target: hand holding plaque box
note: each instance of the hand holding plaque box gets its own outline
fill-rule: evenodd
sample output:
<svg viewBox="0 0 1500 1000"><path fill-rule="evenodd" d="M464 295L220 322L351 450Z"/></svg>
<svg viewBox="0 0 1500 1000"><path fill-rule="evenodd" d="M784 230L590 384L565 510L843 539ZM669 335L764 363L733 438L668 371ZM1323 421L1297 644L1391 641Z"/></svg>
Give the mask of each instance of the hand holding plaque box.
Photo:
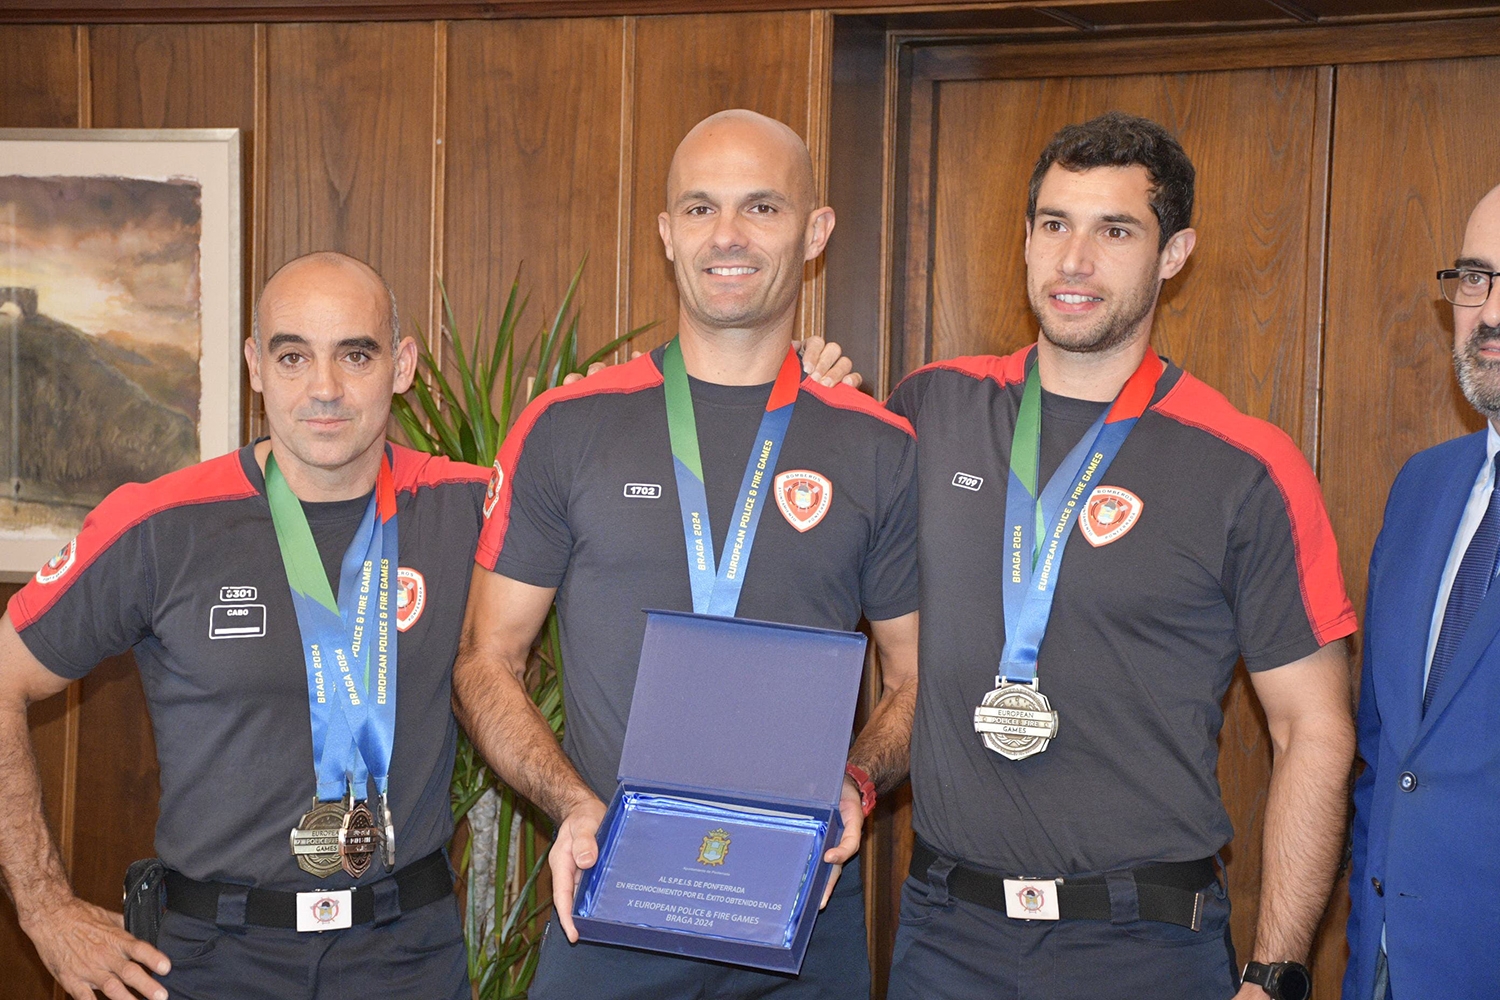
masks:
<svg viewBox="0 0 1500 1000"><path fill-rule="evenodd" d="M866 640L859 634L685 613L652 611L648 621L620 769L620 782L600 830L600 859L582 876L573 917L583 939L789 972L799 970L831 867L820 859L843 833L838 807Z"/></svg>

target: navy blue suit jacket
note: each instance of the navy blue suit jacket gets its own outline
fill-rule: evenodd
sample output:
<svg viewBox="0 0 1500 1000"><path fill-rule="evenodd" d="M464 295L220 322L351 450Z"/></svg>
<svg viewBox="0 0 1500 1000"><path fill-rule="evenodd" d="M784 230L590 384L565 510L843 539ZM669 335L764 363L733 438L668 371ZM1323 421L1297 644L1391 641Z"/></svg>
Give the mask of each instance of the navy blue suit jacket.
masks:
<svg viewBox="0 0 1500 1000"><path fill-rule="evenodd" d="M1422 710L1426 649L1441 576L1469 495L1486 455L1483 431L1417 453L1402 469L1392 488L1370 566L1358 725L1359 751L1367 767L1356 783L1348 935L1351 953L1344 983L1344 1000L1370 1000L1383 925L1386 930L1392 992L1396 1000L1500 998L1500 714L1500 586L1492 587L1463 639L1425 717Z"/></svg>

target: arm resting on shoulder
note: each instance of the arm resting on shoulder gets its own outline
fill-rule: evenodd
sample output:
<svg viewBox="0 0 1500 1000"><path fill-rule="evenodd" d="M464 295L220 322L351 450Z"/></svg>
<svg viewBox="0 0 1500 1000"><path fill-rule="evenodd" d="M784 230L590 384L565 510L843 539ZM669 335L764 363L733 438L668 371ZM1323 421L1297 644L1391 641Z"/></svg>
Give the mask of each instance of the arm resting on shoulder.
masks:
<svg viewBox="0 0 1500 1000"><path fill-rule="evenodd" d="M1350 777L1355 748L1349 657L1345 640L1338 640L1293 663L1251 674L1253 686L1265 712L1273 744L1273 765L1266 812L1259 914L1253 959L1260 962L1306 961L1333 884L1344 843ZM1240 996L1262 996L1259 987L1246 985Z"/></svg>
<svg viewBox="0 0 1500 1000"><path fill-rule="evenodd" d="M62 692L70 682L48 670L22 642L8 615L0 618L0 873L5 889L16 905L20 925L32 941L48 970L74 1000L93 1000L97 988L113 1000L129 1000L129 987L154 1000L166 1000L167 992L145 970L166 974L170 967L165 954L124 932L122 917L84 901L74 895L58 850L44 819L40 778L28 727L27 710L30 704Z"/></svg>
<svg viewBox="0 0 1500 1000"><path fill-rule="evenodd" d="M868 774L879 793L889 792L906 778L909 768L909 750L917 681L919 613L913 612L900 617L870 623L878 654L883 694L850 751L849 760ZM839 844L825 852L824 860L837 865L824 894L823 906L827 902L842 866L859 850L864 818L860 791L853 781L846 775L840 802L844 830Z"/></svg>
<svg viewBox="0 0 1500 1000"><path fill-rule="evenodd" d="M591 867L597 859L596 831L604 815L604 806L579 775L525 688L525 673L532 646L552 604L556 589L533 586L475 567L453 681L454 712L471 740L501 779L558 821L558 836L549 856L556 912L570 942L578 939L571 917L572 897L583 868Z"/></svg>

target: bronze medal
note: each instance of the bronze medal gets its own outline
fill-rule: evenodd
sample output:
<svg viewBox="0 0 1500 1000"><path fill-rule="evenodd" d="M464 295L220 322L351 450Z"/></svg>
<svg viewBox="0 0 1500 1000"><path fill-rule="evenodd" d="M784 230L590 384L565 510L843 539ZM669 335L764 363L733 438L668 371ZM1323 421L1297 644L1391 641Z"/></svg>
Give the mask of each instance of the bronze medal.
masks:
<svg viewBox="0 0 1500 1000"><path fill-rule="evenodd" d="M337 834L338 852L342 859L342 869L354 879L360 878L369 870L375 854L380 846L381 832L375 825L374 818L367 804L362 801L355 804L343 818L342 825Z"/></svg>
<svg viewBox="0 0 1500 1000"><path fill-rule="evenodd" d="M346 809L340 801L317 803L314 808L304 814L290 835L291 849L299 867L318 878L325 878L344 868L340 846L343 827L346 821Z"/></svg>

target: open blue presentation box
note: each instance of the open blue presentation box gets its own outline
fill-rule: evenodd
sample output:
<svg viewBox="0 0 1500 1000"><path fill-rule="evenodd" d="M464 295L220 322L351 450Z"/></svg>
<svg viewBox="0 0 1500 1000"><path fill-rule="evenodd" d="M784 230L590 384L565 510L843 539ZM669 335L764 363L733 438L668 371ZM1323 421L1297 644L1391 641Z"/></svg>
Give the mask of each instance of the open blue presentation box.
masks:
<svg viewBox="0 0 1500 1000"><path fill-rule="evenodd" d="M843 833L839 802L866 645L863 634L669 611L649 611L616 789L599 832L600 859L583 874L574 904L574 922L584 939L795 974L801 965L831 867L821 857Z"/></svg>

